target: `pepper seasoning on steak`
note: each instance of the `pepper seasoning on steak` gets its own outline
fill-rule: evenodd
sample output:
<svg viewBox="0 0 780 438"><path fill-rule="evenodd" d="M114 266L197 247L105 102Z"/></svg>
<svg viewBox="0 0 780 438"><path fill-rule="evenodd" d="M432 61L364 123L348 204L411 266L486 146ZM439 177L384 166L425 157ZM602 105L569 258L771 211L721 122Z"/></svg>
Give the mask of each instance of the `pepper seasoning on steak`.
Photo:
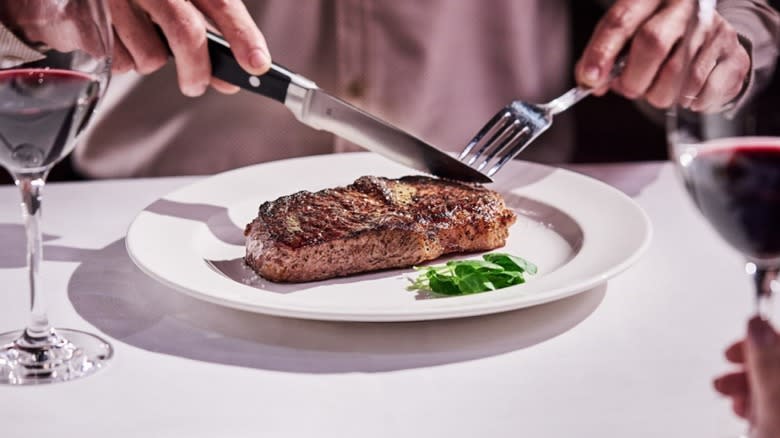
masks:
<svg viewBox="0 0 780 438"><path fill-rule="evenodd" d="M305 282L385 269L408 267L448 254L490 250L503 246L508 235L508 228L517 220L514 212L507 208L500 194L487 188L422 176L409 176L398 179L364 176L347 186L313 192L303 191L261 204L257 218L246 226L246 262L260 275L274 282Z"/></svg>

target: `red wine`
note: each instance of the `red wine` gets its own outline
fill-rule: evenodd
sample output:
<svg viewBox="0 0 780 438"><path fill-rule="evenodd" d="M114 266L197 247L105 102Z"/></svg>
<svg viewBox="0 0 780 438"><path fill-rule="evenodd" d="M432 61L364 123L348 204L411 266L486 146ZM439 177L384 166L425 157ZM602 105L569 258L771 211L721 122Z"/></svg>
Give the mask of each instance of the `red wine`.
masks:
<svg viewBox="0 0 780 438"><path fill-rule="evenodd" d="M739 143L740 139L735 139L733 143L719 143L712 149L699 151L685 170L686 183L700 211L705 215L727 242L748 257L761 260L780 257L780 139L768 138Z"/></svg>
<svg viewBox="0 0 780 438"><path fill-rule="evenodd" d="M66 156L75 145L74 139L83 130L92 114L99 95L99 83L91 76L72 71L52 69L38 68L0 71L0 164L13 173L39 172Z"/></svg>

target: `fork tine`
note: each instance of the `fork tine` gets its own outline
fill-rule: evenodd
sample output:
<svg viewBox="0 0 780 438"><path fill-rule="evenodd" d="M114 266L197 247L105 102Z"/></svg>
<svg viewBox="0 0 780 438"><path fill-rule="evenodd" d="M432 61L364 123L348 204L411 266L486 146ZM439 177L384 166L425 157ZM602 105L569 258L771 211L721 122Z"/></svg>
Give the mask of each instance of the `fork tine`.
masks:
<svg viewBox="0 0 780 438"><path fill-rule="evenodd" d="M525 127L515 139L511 147L504 148L504 151L508 151L500 156L498 161L494 166L490 168L486 174L491 177L503 167L507 163L515 157L536 138L536 135L532 135L531 129Z"/></svg>
<svg viewBox="0 0 780 438"><path fill-rule="evenodd" d="M488 157L484 161L481 165L478 170L482 171L485 167L497 157L498 157L499 161L505 156L507 150L512 150L516 144L527 136L531 132L531 128L525 125L522 125L520 121L516 120L513 124L510 131L508 130L507 135L492 151Z"/></svg>
<svg viewBox="0 0 780 438"><path fill-rule="evenodd" d="M458 159L465 162L464 160L480 142L484 138L491 133L500 125L504 125L511 117L511 113L505 108L500 111L489 121L482 128L463 150ZM482 151L479 148L477 154L471 158L467 164L471 165L479 156Z"/></svg>
<svg viewBox="0 0 780 438"><path fill-rule="evenodd" d="M487 163L496 153L496 149L501 147L517 128L520 122L512 117L511 124L508 120L500 126L491 138L480 148L478 153L467 163L478 170L484 168ZM477 158L481 158L484 154L485 158L479 163L477 162Z"/></svg>
<svg viewBox="0 0 780 438"><path fill-rule="evenodd" d="M505 133L514 119L511 114L507 112L503 115L496 124L492 126L492 129L488 130L476 152L472 154L470 158L466 162L468 165L476 168L482 156L492 148L496 143Z"/></svg>

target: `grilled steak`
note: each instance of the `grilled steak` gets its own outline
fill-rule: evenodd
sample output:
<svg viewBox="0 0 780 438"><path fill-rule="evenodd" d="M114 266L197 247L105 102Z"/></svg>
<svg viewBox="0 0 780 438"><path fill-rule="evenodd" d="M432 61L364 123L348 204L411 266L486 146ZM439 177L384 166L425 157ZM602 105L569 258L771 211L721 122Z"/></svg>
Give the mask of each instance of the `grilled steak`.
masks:
<svg viewBox="0 0 780 438"><path fill-rule="evenodd" d="M486 188L420 176L409 176L398 179L364 176L348 186L314 192L303 191L260 205L258 217L246 226L246 263L262 276L275 282L303 282L390 268L408 267L450 253L483 251L503 246L508 235L508 229L516 220L515 214L507 208L499 194Z"/></svg>

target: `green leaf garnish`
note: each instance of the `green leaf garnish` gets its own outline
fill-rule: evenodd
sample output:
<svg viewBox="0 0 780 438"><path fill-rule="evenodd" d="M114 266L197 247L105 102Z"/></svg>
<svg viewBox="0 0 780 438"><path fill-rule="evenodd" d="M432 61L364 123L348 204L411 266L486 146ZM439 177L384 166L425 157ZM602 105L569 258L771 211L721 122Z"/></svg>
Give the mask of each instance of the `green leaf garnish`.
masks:
<svg viewBox="0 0 780 438"><path fill-rule="evenodd" d="M535 264L519 257L504 253L491 253L483 255L483 260L472 260L450 261L445 264L425 267L414 267L419 273L408 289L426 291L448 296L473 294L493 290L524 283L525 279L524 274L536 274L538 270Z"/></svg>
<svg viewBox="0 0 780 438"><path fill-rule="evenodd" d="M504 253L492 253L490 254L486 254L482 257L488 261L501 266L508 271L528 272L530 274L537 274L537 266L522 258Z"/></svg>

